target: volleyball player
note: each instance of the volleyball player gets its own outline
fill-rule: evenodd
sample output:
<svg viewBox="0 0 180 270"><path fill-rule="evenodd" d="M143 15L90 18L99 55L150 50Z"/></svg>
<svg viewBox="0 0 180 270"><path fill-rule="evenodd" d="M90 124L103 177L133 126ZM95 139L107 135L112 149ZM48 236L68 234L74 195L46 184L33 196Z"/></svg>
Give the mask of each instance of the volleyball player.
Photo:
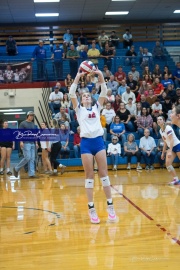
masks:
<svg viewBox="0 0 180 270"><path fill-rule="evenodd" d="M163 117L161 116L160 116L157 118L157 122L160 127L160 133L164 142L161 158L164 159L164 156L168 145L168 149L166 155L166 167L169 173L170 172L171 173L173 177L173 181L168 184L173 185L175 185L180 184L180 180L179 180L175 170L172 164L177 155L180 160L180 142L176 136L171 126L165 124L165 121Z"/></svg>
<svg viewBox="0 0 180 270"><path fill-rule="evenodd" d="M88 92L83 93L81 97L81 104L79 104L76 96L76 92L77 86L81 76L85 74L79 70L71 87L69 93L75 110L77 115L77 119L79 123L80 127L81 147L80 146L82 162L85 172L85 187L88 200L89 215L91 223L99 223L100 221L95 209L93 198L94 177L93 162L93 158L95 157L98 167L99 176L107 199L108 220L112 222L116 221L116 216L112 200L110 182L107 171L107 164L106 153L104 144L103 137L102 138L104 132L100 120L100 111L102 107L107 94L107 88L101 71L99 69L93 72L98 75L101 86L101 91L100 95L96 104L92 106L92 99L90 93Z"/></svg>
<svg viewBox="0 0 180 270"><path fill-rule="evenodd" d="M180 105L177 106L172 109L171 118L171 120L172 124L177 125L180 129Z"/></svg>

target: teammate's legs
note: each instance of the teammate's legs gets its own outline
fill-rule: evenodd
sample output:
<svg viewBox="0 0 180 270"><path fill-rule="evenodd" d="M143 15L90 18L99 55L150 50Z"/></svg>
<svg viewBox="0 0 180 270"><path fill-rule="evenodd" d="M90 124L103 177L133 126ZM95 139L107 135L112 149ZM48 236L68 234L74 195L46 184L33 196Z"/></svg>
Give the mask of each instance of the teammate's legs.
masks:
<svg viewBox="0 0 180 270"><path fill-rule="evenodd" d="M172 165L173 162L176 156L176 152L175 154L172 150L172 155L170 156L168 156L168 152L167 150L166 159L166 167L168 171L169 172L171 173L173 177L173 181L169 183L169 184L173 185L178 183L179 182L177 174L173 166Z"/></svg>

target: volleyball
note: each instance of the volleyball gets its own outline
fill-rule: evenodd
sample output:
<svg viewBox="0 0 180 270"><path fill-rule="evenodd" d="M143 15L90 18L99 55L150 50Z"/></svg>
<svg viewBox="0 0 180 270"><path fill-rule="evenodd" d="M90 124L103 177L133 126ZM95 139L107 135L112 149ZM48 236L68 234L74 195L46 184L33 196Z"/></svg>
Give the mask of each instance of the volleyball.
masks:
<svg viewBox="0 0 180 270"><path fill-rule="evenodd" d="M87 74L91 73L91 72L96 70L95 66L94 65L91 61L83 61L80 65L80 70L87 73Z"/></svg>

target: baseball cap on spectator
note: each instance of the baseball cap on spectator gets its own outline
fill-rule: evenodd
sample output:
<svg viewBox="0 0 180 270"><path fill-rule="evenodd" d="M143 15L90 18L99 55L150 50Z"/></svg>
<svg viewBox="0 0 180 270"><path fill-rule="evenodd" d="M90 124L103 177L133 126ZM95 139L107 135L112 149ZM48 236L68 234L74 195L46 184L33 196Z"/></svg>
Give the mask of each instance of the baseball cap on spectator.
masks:
<svg viewBox="0 0 180 270"><path fill-rule="evenodd" d="M35 115L33 111L28 111L27 113L27 117L29 115Z"/></svg>

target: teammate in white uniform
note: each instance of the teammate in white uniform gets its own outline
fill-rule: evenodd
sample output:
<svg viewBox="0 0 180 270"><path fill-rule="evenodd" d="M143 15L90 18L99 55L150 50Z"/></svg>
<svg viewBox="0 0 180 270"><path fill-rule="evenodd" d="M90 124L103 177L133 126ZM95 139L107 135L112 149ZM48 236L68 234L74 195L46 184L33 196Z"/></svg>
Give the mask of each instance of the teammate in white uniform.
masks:
<svg viewBox="0 0 180 270"><path fill-rule="evenodd" d="M180 180L179 180L175 170L172 165L173 162L176 156L177 155L180 160L180 142L176 136L171 126L165 124L165 121L163 117L161 116L160 115L157 119L157 122L160 127L160 133L164 142L164 146L162 152L161 158L164 159L164 155L168 146L169 149L167 150L166 159L166 165L167 169L173 176L173 181L168 184L172 185L175 185L180 184Z"/></svg>
<svg viewBox="0 0 180 270"><path fill-rule="evenodd" d="M172 109L171 118L172 124L174 124L178 126L180 129L180 105L177 106Z"/></svg>
<svg viewBox="0 0 180 270"><path fill-rule="evenodd" d="M112 222L116 220L116 215L114 210L111 192L110 182L107 171L107 163L106 152L102 135L104 132L100 120L100 111L102 107L107 94L107 88L101 71L99 69L93 72L99 76L101 87L101 93L96 104L92 107L92 100L91 96L89 92L82 93L81 100L81 104L79 104L76 95L77 84L78 84L80 77L86 73L80 73L80 70L79 70L69 92L70 97L77 115L77 119L79 123L80 127L81 146L80 148L81 152L81 156L86 178L85 181L85 185L88 201L89 214L91 223L99 223L100 221L97 214L94 206L93 197L94 177L93 162L93 158L95 157L98 167L99 174L107 200L108 220Z"/></svg>

